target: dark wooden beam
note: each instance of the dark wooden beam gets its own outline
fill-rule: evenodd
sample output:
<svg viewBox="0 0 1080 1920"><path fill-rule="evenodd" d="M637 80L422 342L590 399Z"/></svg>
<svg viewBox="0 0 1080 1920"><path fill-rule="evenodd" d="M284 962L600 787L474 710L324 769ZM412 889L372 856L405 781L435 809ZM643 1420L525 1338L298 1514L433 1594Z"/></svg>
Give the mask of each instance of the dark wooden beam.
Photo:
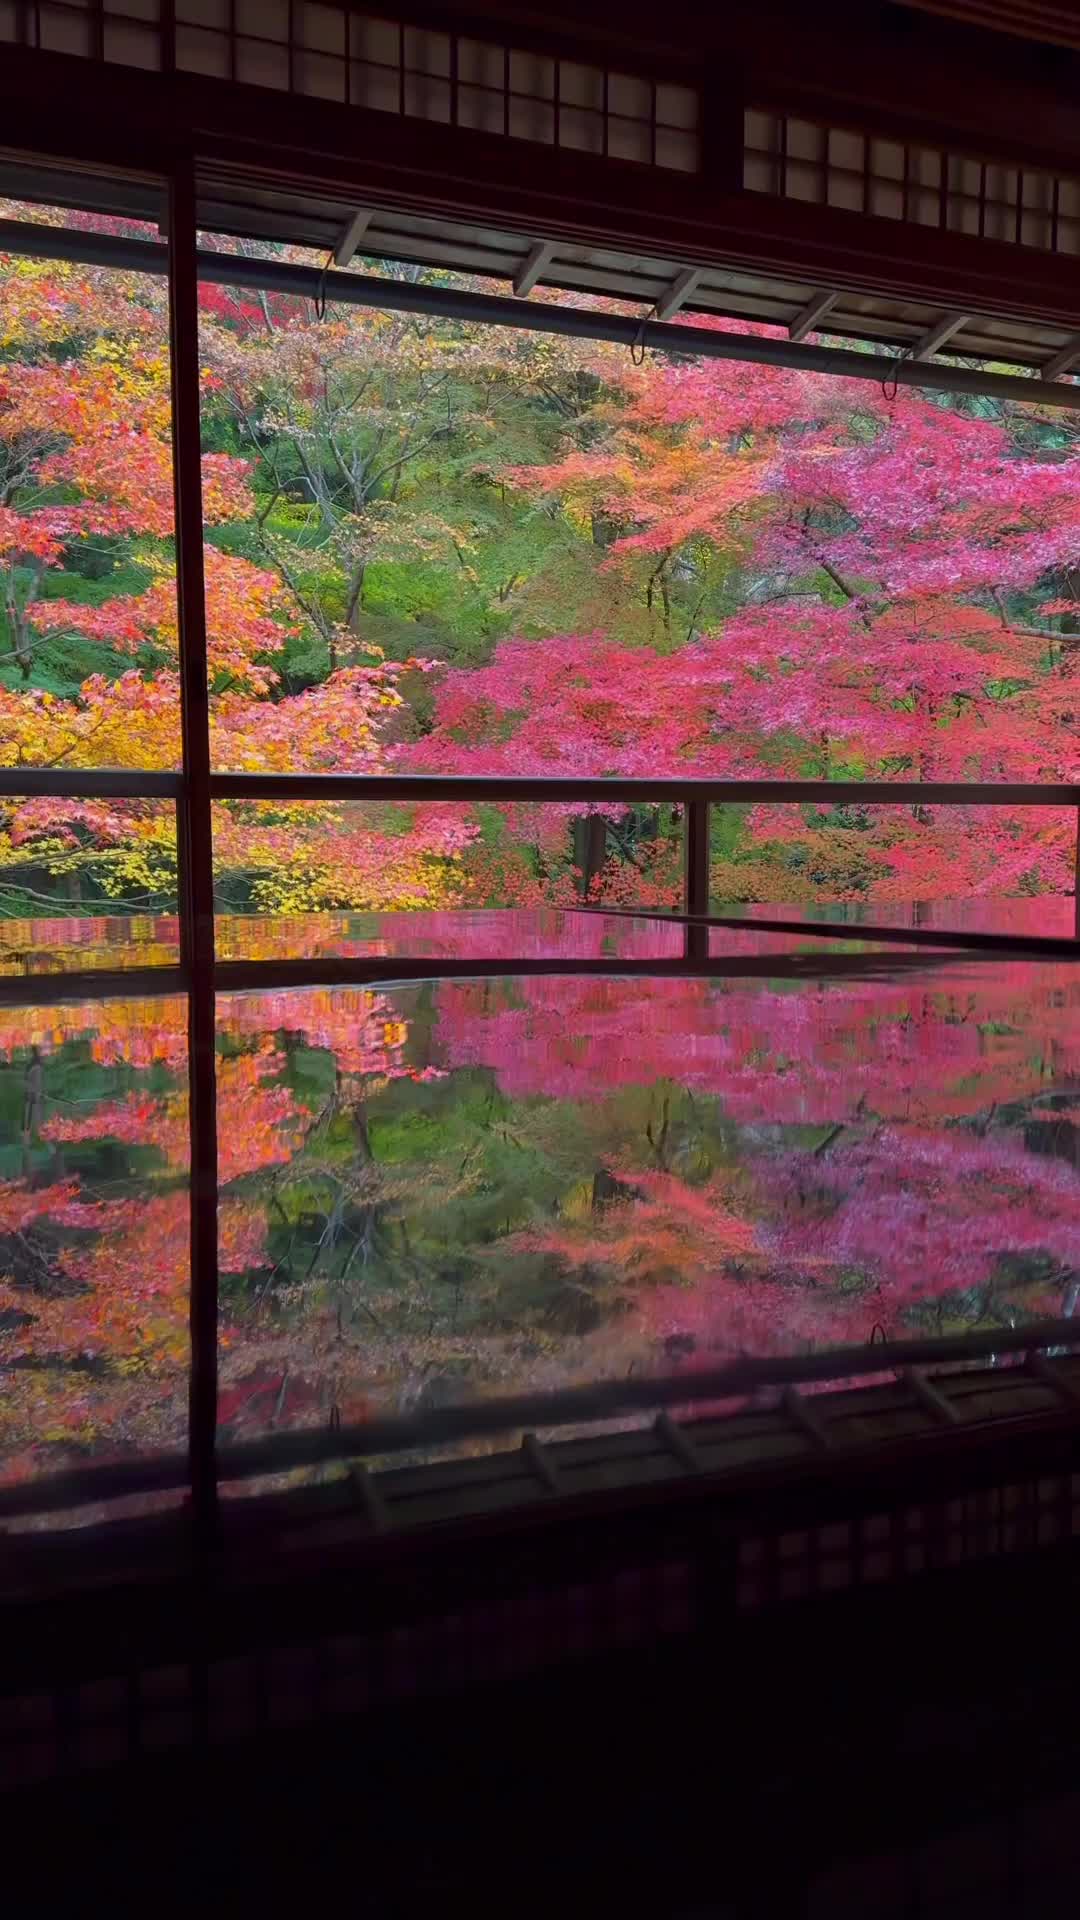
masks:
<svg viewBox="0 0 1080 1920"><path fill-rule="evenodd" d="M197 148L201 166L244 170L266 187L320 192L354 206L379 205L503 223L526 235L659 252L691 267L719 262L848 289L891 292L955 311L1007 313L1075 330L1080 308L1080 260L842 210L729 190L711 174L678 174L304 98L288 97L189 75L157 76L118 67L94 67L80 60L11 47L0 65L0 96L7 148L41 153L44 126L63 129L63 152L74 162L166 172L175 153ZM723 134L710 130L725 151L742 140L739 90L722 96ZM819 96L813 110L845 119L844 98ZM776 98L791 60L785 46L770 74ZM1047 95L1034 119L1041 126L1053 117L1053 97ZM1070 152L1080 173L1080 130L1074 128ZM752 66L738 83L748 93L756 85Z"/></svg>

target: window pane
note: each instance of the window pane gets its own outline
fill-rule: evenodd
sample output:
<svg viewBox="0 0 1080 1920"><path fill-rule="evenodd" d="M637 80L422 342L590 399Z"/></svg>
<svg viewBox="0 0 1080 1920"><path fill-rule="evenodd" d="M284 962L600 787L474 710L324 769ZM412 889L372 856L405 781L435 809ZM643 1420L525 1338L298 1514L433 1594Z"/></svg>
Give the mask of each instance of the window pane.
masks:
<svg viewBox="0 0 1080 1920"><path fill-rule="evenodd" d="M796 909L829 906L856 920L885 917L892 923L973 929L995 921L991 907L1010 902L1009 927L1034 934L1061 930L1072 919L1077 849L1076 808L843 805L840 788L836 805L717 806L711 810L710 893L716 910L751 902Z"/></svg>
<svg viewBox="0 0 1080 1920"><path fill-rule="evenodd" d="M925 962L928 953L919 936L929 932L955 935L958 949L964 935L985 933L1073 940L1076 929L1075 905L1072 896L1056 896L999 898L991 896L960 901L928 902L917 900L891 902L751 903L713 902L713 910L724 922L710 930L710 952L716 955L742 950L741 943L751 937L750 928L763 932L778 920L805 928L805 932L769 935L778 941L788 940L786 951L847 951L920 954ZM877 942L864 936L870 927L912 934L911 943ZM822 926L831 929L826 943L814 935ZM847 937L838 940L840 928Z"/></svg>
<svg viewBox="0 0 1080 1920"><path fill-rule="evenodd" d="M0 766L174 768L180 755L166 278L15 252L0 254L0 310L4 315L0 365ZM86 214L42 199L40 171L22 199L0 199L0 214L23 223L159 240L160 194L144 185L131 190L132 218L123 213L124 187L99 178L86 184ZM236 513L239 463L225 459L208 467L211 518ZM4 168L5 190L18 188L18 169Z"/></svg>
<svg viewBox="0 0 1080 1920"><path fill-rule="evenodd" d="M1071 569L1080 473L1067 425L1026 405L879 386L781 368L650 353L639 368L622 347L332 303L321 319L311 301L207 286L203 292L206 456L243 455L248 504L209 534L214 757L219 768L451 774L902 780L1059 783L1075 779L1080 619ZM754 900L914 897L1059 893L1070 886L1067 823L1031 810L946 820L932 808L858 818L840 807L809 820L796 809L739 827L729 812L715 824L714 897ZM416 275L379 257L373 222L357 270ZM546 287L536 300L572 299ZM306 258L283 246L274 261Z"/></svg>
<svg viewBox="0 0 1080 1920"><path fill-rule="evenodd" d="M15 1480L184 1444L187 1423L189 1239L186 1001L162 999L0 1009L0 1480Z"/></svg>
<svg viewBox="0 0 1080 1920"><path fill-rule="evenodd" d="M92 51L92 23L66 7L53 5L44 0L38 11L38 44L45 50L89 57Z"/></svg>
<svg viewBox="0 0 1080 1920"><path fill-rule="evenodd" d="M1075 1077L1080 1067L1080 989L1069 966L1014 963L987 969L959 957L866 979L670 980L509 978L368 991L305 991L225 997L220 1006L223 1319L221 1420L224 1439L511 1391L848 1342L1001 1324L1073 1310L1080 1235Z"/></svg>
<svg viewBox="0 0 1080 1920"><path fill-rule="evenodd" d="M203 74L211 77L228 79L230 71L230 43L225 33L178 24L176 30L176 62L179 70Z"/></svg>
<svg viewBox="0 0 1080 1920"><path fill-rule="evenodd" d="M275 915L218 916L216 927L216 950L219 961L337 958L498 960L579 959L615 961L681 958L684 948L683 927L647 917L553 908L528 909L505 907L494 909L459 908L374 915L318 913ZM785 945L784 937L740 929L729 937L741 951L772 952ZM801 936L797 944L804 947L816 943Z"/></svg>
<svg viewBox="0 0 1080 1920"><path fill-rule="evenodd" d="M64 968L131 967L178 963L176 810L172 801L0 797L0 975L57 971Z"/></svg>
<svg viewBox="0 0 1080 1920"><path fill-rule="evenodd" d="M222 802L213 809L220 950L252 942L243 932L244 919L258 918L258 945L266 956L292 957L305 952L379 951L387 940L395 951L454 951L455 932L465 944L457 950L493 953L484 909L519 909L519 919L540 908L590 906L679 908L683 897L683 834L681 810L667 803L612 804L605 807L434 803L257 804ZM587 937L569 929L572 941Z"/></svg>

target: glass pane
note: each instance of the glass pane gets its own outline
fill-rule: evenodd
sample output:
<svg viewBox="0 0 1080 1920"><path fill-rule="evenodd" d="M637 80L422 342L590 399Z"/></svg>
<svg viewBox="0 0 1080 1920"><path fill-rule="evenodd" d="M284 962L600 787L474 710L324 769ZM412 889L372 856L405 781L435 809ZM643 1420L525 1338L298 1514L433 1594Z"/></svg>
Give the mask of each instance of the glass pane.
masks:
<svg viewBox="0 0 1080 1920"><path fill-rule="evenodd" d="M636 368L624 347L331 303L208 286L203 291L204 436L208 459L243 457L247 505L210 533L214 756L219 768L455 774L831 779L1062 783L1075 778L1080 618L1071 569L1080 468L1065 417L1015 402L882 387L789 369L652 353ZM726 811L714 834L714 898L804 900L1058 895L1072 886L1066 817L1035 812L854 814L839 806L816 822L795 808L742 823ZM370 258L368 271L445 279L445 271ZM308 265L303 250L248 240L247 252ZM544 302L577 299L545 287Z"/></svg>
<svg viewBox="0 0 1080 1920"><path fill-rule="evenodd" d="M836 805L717 806L711 809L710 894L717 912L741 903L767 903L784 910L828 907L851 921L882 919L891 924L975 929L1000 924L1031 934L1061 931L1073 916L1077 846L1076 808L843 805L840 787ZM1005 921L993 910L1008 900L1011 909Z"/></svg>
<svg viewBox="0 0 1080 1920"><path fill-rule="evenodd" d="M1080 1249L1080 1151L1075 1089L1080 1068L1080 984L1069 966L1012 962L987 968L954 956L861 979L783 978L709 981L513 977L368 991L306 991L226 997L220 1005L223 1314L221 1423L225 1438L574 1382L837 1344L1007 1324L1073 1311Z"/></svg>
<svg viewBox="0 0 1080 1920"><path fill-rule="evenodd" d="M297 92L337 101L344 102L346 95L346 67L343 59L298 49L293 54L293 85Z"/></svg>
<svg viewBox="0 0 1080 1920"><path fill-rule="evenodd" d="M175 807L172 801L0 797L0 974L45 973L69 968L134 967L179 962Z"/></svg>
<svg viewBox="0 0 1080 1920"><path fill-rule="evenodd" d="M688 172L696 172L700 163L700 143L697 134L661 127L656 130L655 156L656 166Z"/></svg>
<svg viewBox="0 0 1080 1920"><path fill-rule="evenodd" d="M562 107L560 111L559 130L559 142L561 146L569 147L596 154L602 154L604 150L604 120L602 114L570 107Z"/></svg>
<svg viewBox="0 0 1080 1920"><path fill-rule="evenodd" d="M195 27L177 24L175 39L177 69L225 79L229 78L230 66L230 43L225 33L205 30Z"/></svg>
<svg viewBox="0 0 1080 1920"><path fill-rule="evenodd" d="M619 73L611 73L608 80L610 109L614 113L648 119L652 113L653 90L652 83L644 79Z"/></svg>
<svg viewBox="0 0 1080 1920"><path fill-rule="evenodd" d="M608 121L608 152L611 157L651 164L653 155L653 135L649 120L627 119L612 113Z"/></svg>
<svg viewBox="0 0 1080 1920"><path fill-rule="evenodd" d="M0 214L28 227L28 250L0 254L0 657L0 766L173 768L180 758L167 299L166 277L42 257L32 251L35 227L65 228L76 247L80 229L157 240L164 205L157 190L142 183L126 199L123 185L103 178L85 183L86 213L47 199L49 175L4 167ZM232 517L238 505L240 463L226 457L207 466L211 519Z"/></svg>
<svg viewBox="0 0 1080 1920"><path fill-rule="evenodd" d="M319 4L314 0L304 0L293 23L295 36L301 46L317 49L329 54L344 56L346 16L340 8ZM255 31L267 32L266 26L261 24ZM287 20L284 24L287 35L288 27Z"/></svg>
<svg viewBox="0 0 1080 1920"><path fill-rule="evenodd" d="M1072 940L1078 932L1074 897L1066 895L934 901L867 902L835 901L816 904L790 903L715 903L715 911L723 917L725 926L711 930L714 936L713 952L725 952L731 922L768 923L777 921L802 923L810 934L823 925L849 932L851 937L840 944L865 946L857 931L871 926L912 933L912 946L917 948L920 936L927 932L955 934L959 946L964 935L985 933Z"/></svg>
<svg viewBox="0 0 1080 1920"><path fill-rule="evenodd" d="M405 64L407 68L423 74L449 76L451 69L451 49L449 35L406 27L404 35ZM392 60L397 58L396 48L389 56Z"/></svg>
<svg viewBox="0 0 1080 1920"><path fill-rule="evenodd" d="M842 936L832 931L825 937L818 931L823 924L833 928L834 916L832 909L780 909L752 906L737 910L721 924L707 929L710 960L724 962L723 972L732 960L763 960L780 955L790 964L796 956L802 976L856 973L871 980L891 971L900 973L927 965L927 952L914 935L910 942L872 938L853 927ZM775 931L775 920L797 923L797 930ZM755 973L768 970L761 966L755 966Z"/></svg>
<svg viewBox="0 0 1080 1920"><path fill-rule="evenodd" d="M46 0L38 7L38 45L45 50L89 57L92 51L92 22L64 6L51 5Z"/></svg>
<svg viewBox="0 0 1080 1920"><path fill-rule="evenodd" d="M235 45L236 79L243 84L272 87L288 91L290 83L290 48L267 41L237 37ZM298 72L299 77L299 63L305 57L297 52ZM307 90L298 84L298 91ZM343 87L343 69L340 83Z"/></svg>
<svg viewBox="0 0 1080 1920"><path fill-rule="evenodd" d="M597 112L603 112L605 97L605 76L601 69L572 62L560 61L559 70L559 91L561 101L576 107L585 108Z"/></svg>
<svg viewBox="0 0 1080 1920"><path fill-rule="evenodd" d="M153 28L140 26L127 21L104 21L103 43L104 59L157 72L161 66L161 42L159 32Z"/></svg>
<svg viewBox="0 0 1080 1920"><path fill-rule="evenodd" d="M0 1480L18 1480L184 1444L187 1423L189 1242L186 1002L181 998L0 1009Z"/></svg>
<svg viewBox="0 0 1080 1920"><path fill-rule="evenodd" d="M616 916L599 910L502 908L492 909L458 908L374 915L315 913L276 915L219 916L216 925L216 950L219 961L333 958L463 959L512 962L544 959L632 961L680 959L684 951L683 926L634 914ZM785 937L739 929L732 937L743 951L775 951ZM800 946L820 944L799 936Z"/></svg>
<svg viewBox="0 0 1080 1920"><path fill-rule="evenodd" d="M683 895L683 835L681 810L665 802L595 806L434 803L256 804L222 802L213 808L220 951L252 943L243 922L257 919L257 941L266 957L312 952L430 950L452 952L455 933L467 943L459 951L508 952L504 946L475 948L469 933L486 938L487 909L517 909L520 922L543 907L679 908Z"/></svg>

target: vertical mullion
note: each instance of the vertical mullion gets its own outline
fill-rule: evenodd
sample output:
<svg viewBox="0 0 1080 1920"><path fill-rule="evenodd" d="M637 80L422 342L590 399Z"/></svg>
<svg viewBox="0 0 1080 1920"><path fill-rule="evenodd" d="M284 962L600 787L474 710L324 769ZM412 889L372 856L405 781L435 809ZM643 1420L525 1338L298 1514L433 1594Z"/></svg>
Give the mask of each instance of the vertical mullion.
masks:
<svg viewBox="0 0 1080 1920"><path fill-rule="evenodd" d="M176 68L176 9L175 0L162 0L161 13L161 66L163 72L172 73Z"/></svg>
<svg viewBox="0 0 1080 1920"><path fill-rule="evenodd" d="M602 101L603 128L602 141L603 154L606 159L609 154L609 71L606 66L603 70Z"/></svg>
<svg viewBox="0 0 1080 1920"><path fill-rule="evenodd" d="M1080 941L1080 805L1076 812L1076 845L1074 875L1074 936Z"/></svg>
<svg viewBox="0 0 1080 1920"><path fill-rule="evenodd" d="M710 804L707 799L691 798L684 807L684 910L689 915L706 915L709 910L709 856ZM703 925L687 925L684 934L684 958L690 961L702 961L708 958L709 928Z"/></svg>
<svg viewBox="0 0 1080 1920"><path fill-rule="evenodd" d="M195 191L193 160L186 154L179 159L170 182L169 231L169 295L176 556L184 784L179 807L182 890L180 902L183 953L188 972L191 1251L190 1296L191 1355L189 1449L193 1512L197 1533L205 1540L213 1529L216 1507L215 1447L217 1351L217 1174L214 1006L214 943L207 638L203 559Z"/></svg>

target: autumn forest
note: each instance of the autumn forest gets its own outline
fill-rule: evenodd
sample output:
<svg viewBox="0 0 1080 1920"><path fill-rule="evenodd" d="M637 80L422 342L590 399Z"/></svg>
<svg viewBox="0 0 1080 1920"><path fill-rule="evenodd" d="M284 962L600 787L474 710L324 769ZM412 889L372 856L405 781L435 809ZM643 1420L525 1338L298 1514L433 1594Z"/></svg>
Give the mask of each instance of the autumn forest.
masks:
<svg viewBox="0 0 1080 1920"><path fill-rule="evenodd" d="M212 760L219 771L818 778L836 783L833 805L714 806L708 859L712 902L894 909L1013 899L1036 931L1074 889L1076 810L845 805L851 780L1067 783L1078 776L1080 433L1070 412L553 337L204 285L200 345ZM628 979L616 963L674 954L670 927L569 914L574 906L673 907L682 899L683 821L669 799L623 805L219 801L213 824L222 956L479 951L506 955L506 979L222 995L219 1004L221 1436L732 1354L1071 1313L1080 1284L1080 993L1067 964L947 960L807 979ZM166 290L149 276L0 255L0 768L178 768L180 735ZM186 1010L163 996L0 1010L0 1478L183 1440L188 1365ZM0 798L0 972L176 959L177 845L171 801ZM536 944L613 959L611 979L513 977ZM781 957L813 944L746 931L730 949Z"/></svg>

